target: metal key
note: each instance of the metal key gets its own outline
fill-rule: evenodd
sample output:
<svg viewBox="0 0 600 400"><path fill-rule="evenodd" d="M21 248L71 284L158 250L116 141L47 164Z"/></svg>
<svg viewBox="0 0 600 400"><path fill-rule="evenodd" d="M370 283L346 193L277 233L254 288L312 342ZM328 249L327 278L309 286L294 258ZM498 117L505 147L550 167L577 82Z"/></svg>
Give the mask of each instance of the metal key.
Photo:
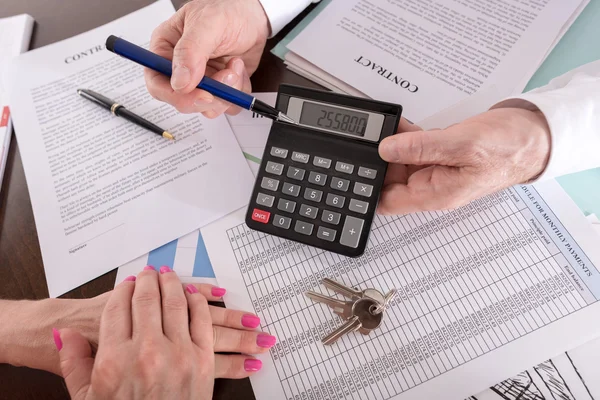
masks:
<svg viewBox="0 0 600 400"><path fill-rule="evenodd" d="M383 313L381 313L374 315L369 311L371 307L375 306L378 304L375 300L368 298L362 298L354 301L352 308L352 316L346 322L333 332L322 339L322 343L326 345L330 345L334 343L344 335L351 332L359 331L364 334L368 334L373 330L380 326L383 318Z"/></svg>
<svg viewBox="0 0 600 400"><path fill-rule="evenodd" d="M384 301L378 305L374 305L370 310L371 313L375 315L381 313L386 310L389 306L391 302L396 297L398 293L397 289L391 289L384 297Z"/></svg>
<svg viewBox="0 0 600 400"><path fill-rule="evenodd" d="M346 286L333 280L325 277L322 281L322 284L332 290L342 295L351 299L356 300L363 298L370 298L382 305L385 304L385 298L383 294L379 291L375 289L369 288L362 291L357 290Z"/></svg>
<svg viewBox="0 0 600 400"><path fill-rule="evenodd" d="M345 301L341 300L331 297L312 291L306 291L306 296L313 300L327 305L333 309L334 313L345 319L352 318L352 308L354 304L354 301Z"/></svg>

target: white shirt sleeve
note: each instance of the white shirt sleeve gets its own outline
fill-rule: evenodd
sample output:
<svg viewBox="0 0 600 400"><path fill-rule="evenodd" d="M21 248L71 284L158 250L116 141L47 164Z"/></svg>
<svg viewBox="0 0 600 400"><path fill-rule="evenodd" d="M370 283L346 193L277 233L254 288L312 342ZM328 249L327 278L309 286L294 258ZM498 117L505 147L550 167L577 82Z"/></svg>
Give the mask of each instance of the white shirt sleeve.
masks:
<svg viewBox="0 0 600 400"><path fill-rule="evenodd" d="M312 3L318 2L320 0L259 0L269 20L271 27L271 37L275 36L278 32L290 22L306 8Z"/></svg>
<svg viewBox="0 0 600 400"><path fill-rule="evenodd" d="M515 97L504 100L491 108L522 108L541 111L547 120L551 133L551 151L548 163L546 168L536 181L544 180L579 171L600 167L600 60L582 66L554 79L547 85Z"/></svg>

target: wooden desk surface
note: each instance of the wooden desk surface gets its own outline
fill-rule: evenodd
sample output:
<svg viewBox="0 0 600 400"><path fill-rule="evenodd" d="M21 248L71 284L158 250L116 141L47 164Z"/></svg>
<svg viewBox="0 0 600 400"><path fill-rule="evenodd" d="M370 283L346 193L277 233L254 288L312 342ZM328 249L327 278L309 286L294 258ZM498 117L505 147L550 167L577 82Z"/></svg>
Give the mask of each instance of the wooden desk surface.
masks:
<svg viewBox="0 0 600 400"><path fill-rule="evenodd" d="M31 203L17 141L13 134L5 175L0 194L0 299L41 299L49 297ZM152 3L152 0L11 0L3 1L0 10L0 18L28 12L36 22L30 48L38 48L97 27ZM23 368L15 368L0 364L0 399L68 399L68 393L62 379L52 374ZM276 37L268 42L258 71L252 76L253 90L257 92L275 92L281 82L317 87L315 84L288 71L280 60L268 52L289 30L292 26L304 16L306 11ZM255 399L248 379L239 381L216 380L214 399ZM63 296L69 298L84 298L96 296L113 288L117 271L113 271ZM183 0L173 0L177 8L182 4Z"/></svg>

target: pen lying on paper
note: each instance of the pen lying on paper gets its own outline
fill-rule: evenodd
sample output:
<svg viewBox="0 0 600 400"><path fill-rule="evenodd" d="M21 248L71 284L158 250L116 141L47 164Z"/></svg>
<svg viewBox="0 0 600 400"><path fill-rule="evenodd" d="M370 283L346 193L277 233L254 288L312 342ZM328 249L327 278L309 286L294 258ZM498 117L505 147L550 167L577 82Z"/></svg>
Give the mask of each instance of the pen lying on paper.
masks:
<svg viewBox="0 0 600 400"><path fill-rule="evenodd" d="M78 89L77 91L80 96L98 105L111 111L113 115L121 117L137 125L142 127L167 139L174 140L173 135L147 120L135 114L116 102L96 92L86 89Z"/></svg>
<svg viewBox="0 0 600 400"><path fill-rule="evenodd" d="M205 76L200 82L197 87L231 103L271 119L291 123L296 122L283 113L263 102L246 93ZM172 62L169 60L118 37L112 35L107 38L106 44L106 48L110 51L132 61L170 77L172 74Z"/></svg>

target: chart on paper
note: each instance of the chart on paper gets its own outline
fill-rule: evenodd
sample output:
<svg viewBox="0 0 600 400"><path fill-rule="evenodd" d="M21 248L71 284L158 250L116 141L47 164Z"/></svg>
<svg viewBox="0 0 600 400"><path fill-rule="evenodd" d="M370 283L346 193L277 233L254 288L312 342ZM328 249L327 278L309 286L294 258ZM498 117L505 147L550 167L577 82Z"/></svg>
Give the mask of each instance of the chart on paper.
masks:
<svg viewBox="0 0 600 400"><path fill-rule="evenodd" d="M595 266L534 187L518 187L488 196L452 212L432 212L376 219L366 254L359 259L350 259L248 229L241 216L212 224L202 230L211 260L222 266L217 272L219 283L242 295L230 298L234 307L251 307L262 319L261 329L277 336L279 341L266 359L276 372L264 378L252 378L257 399L269 398L360 399L421 398L436 391L428 381L465 370L466 365L474 366L483 358L542 330L551 341L550 325L593 304L600 298L600 276ZM386 314L382 327L368 335L349 334L332 347L321 345L320 339L342 323L326 306L311 301L303 294L308 290L318 290L329 295L318 283L325 276L359 288L398 289L399 294ZM269 392L266 380L275 378L280 382L281 393ZM478 386L462 394L460 389L448 398L472 395L486 386ZM517 371L490 375L489 386ZM588 327L577 332L591 337L590 329L600 329ZM523 361L522 370L540 360ZM582 229L592 229L581 215ZM238 282L228 264L237 269ZM566 197L556 183L551 187ZM573 346L581 343L569 342L558 346Z"/></svg>

